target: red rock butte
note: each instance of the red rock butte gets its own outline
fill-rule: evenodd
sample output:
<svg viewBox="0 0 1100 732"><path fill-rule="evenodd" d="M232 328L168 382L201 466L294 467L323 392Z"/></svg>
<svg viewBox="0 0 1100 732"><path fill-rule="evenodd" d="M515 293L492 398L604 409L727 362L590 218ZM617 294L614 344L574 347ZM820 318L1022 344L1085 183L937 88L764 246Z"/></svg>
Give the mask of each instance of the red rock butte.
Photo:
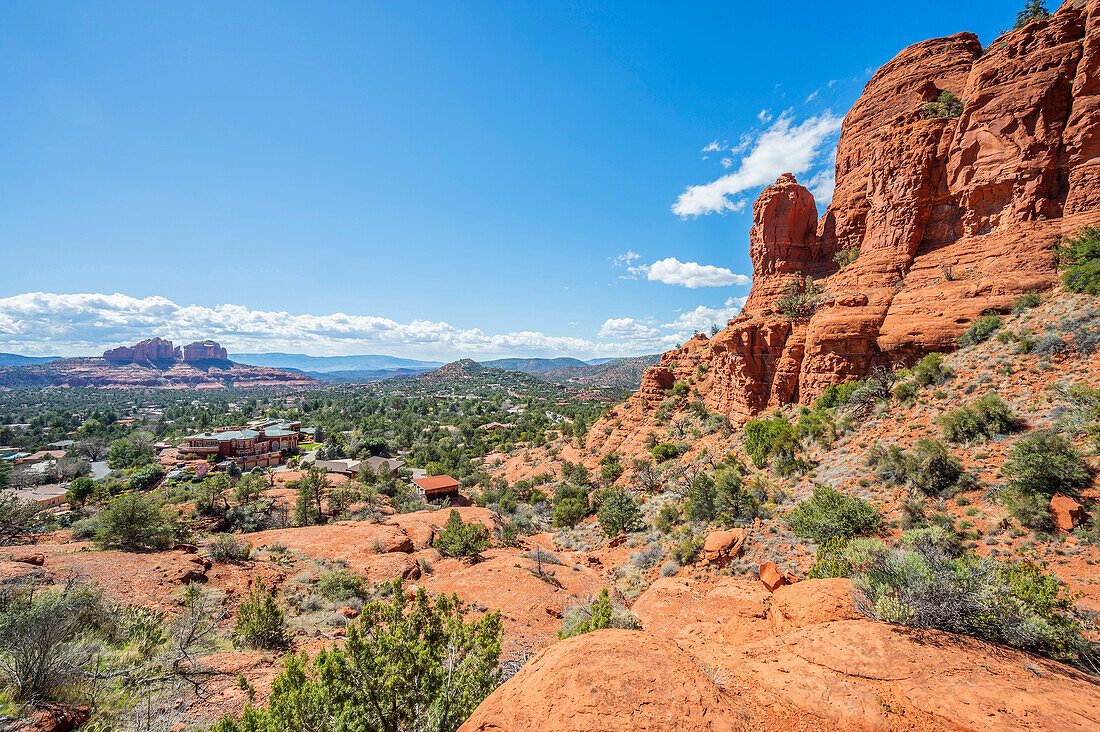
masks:
<svg viewBox="0 0 1100 732"><path fill-rule="evenodd" d="M182 351L170 341L158 337L144 340L132 346L124 346L108 350L103 353L104 360L118 364L122 364L181 361L192 362L207 360L228 360L227 351L214 340L197 341L183 347Z"/></svg>
<svg viewBox="0 0 1100 732"><path fill-rule="evenodd" d="M649 403L670 384L693 375L701 363L707 374L698 387L708 407L741 420L781 404L812 402L827 386L862 376L877 364L911 363L927 352L950 350L968 323L988 310L1006 312L1023 292L1049 290L1057 281L1056 248L1062 238L1100 221L1100 1L1068 2L1053 16L1002 36L984 50L974 34L964 33L911 45L876 72L844 120L836 158L836 189L831 203L819 220L813 195L787 173L763 191L755 203L749 247L754 269L753 285L743 312L711 340L699 335L648 370L637 398ZM803 287L808 276L823 288L815 309L804 318L781 312L780 300L789 289ZM943 117L926 114L925 107L946 90L962 100L961 115Z"/></svg>

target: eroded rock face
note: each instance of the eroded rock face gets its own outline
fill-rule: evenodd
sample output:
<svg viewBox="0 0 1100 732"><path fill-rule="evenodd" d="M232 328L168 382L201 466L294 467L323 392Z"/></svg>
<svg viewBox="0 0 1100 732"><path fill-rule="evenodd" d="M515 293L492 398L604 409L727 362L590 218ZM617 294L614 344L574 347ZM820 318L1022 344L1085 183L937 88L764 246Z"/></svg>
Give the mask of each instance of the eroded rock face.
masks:
<svg viewBox="0 0 1100 732"><path fill-rule="evenodd" d="M863 376L877 364L911 363L930 350L950 350L967 324L987 310L1008 311L1021 293L1049 289L1057 280L1055 248L1062 237L1100 220L1100 0L1067 2L1053 16L1002 36L985 49L970 32L926 41L907 48L876 72L844 121L837 152L835 194L819 221L813 195L787 173L756 200L749 247L755 276L743 312L713 338L663 354L661 366L682 381L701 363L707 374L695 383L706 405L739 421L785 403L811 403L827 386ZM823 288L816 307L807 318L781 312L779 298L810 276ZM925 106L947 90L964 101L959 117L926 117ZM841 267L836 255L847 255L849 263Z"/></svg>

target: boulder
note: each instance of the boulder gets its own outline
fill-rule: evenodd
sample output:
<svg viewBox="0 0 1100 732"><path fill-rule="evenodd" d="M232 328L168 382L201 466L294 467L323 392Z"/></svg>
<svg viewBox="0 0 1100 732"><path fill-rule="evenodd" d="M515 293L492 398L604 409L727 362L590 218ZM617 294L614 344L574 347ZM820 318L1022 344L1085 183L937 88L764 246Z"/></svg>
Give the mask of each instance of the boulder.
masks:
<svg viewBox="0 0 1100 732"><path fill-rule="evenodd" d="M788 573L781 572L773 561L766 561L759 566L759 577L761 582L769 591L773 592L780 587L789 584L795 583L797 579Z"/></svg>
<svg viewBox="0 0 1100 732"><path fill-rule="evenodd" d="M851 581L846 578L809 579L792 584L782 584L774 590L769 615L773 628L778 632L804 626L843 620L858 619L862 616L856 609L853 601Z"/></svg>
<svg viewBox="0 0 1100 732"><path fill-rule="evenodd" d="M12 556L12 560L16 562L38 566L42 566L45 562L45 555L40 553L25 553Z"/></svg>
<svg viewBox="0 0 1100 732"><path fill-rule="evenodd" d="M1050 504L1050 513L1055 527L1061 531L1070 532L1085 520L1087 515L1082 505L1075 500L1061 493L1056 493L1052 498Z"/></svg>
<svg viewBox="0 0 1100 732"><path fill-rule="evenodd" d="M742 554L746 536L743 528L721 531L713 531L708 534L700 554L700 564L724 567L728 562Z"/></svg>

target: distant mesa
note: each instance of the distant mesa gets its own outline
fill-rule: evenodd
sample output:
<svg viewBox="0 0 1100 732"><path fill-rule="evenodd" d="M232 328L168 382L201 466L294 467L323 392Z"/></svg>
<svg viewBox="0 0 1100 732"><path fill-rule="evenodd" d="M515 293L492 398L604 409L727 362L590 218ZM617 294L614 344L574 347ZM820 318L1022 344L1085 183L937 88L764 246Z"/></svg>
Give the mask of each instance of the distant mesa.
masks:
<svg viewBox="0 0 1100 732"><path fill-rule="evenodd" d="M183 361L188 363L209 360L228 360L227 351L214 340L197 341L183 347L182 351L170 341L157 337L144 340L132 346L124 346L108 350L103 353L104 360L117 364L141 364L146 363Z"/></svg>

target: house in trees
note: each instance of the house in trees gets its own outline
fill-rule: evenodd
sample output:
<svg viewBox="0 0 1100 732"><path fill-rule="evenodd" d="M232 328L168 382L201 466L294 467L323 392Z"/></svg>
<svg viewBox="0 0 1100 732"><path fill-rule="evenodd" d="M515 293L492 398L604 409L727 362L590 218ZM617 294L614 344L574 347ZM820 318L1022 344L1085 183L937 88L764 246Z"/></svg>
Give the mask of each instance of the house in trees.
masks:
<svg viewBox="0 0 1100 732"><path fill-rule="evenodd" d="M461 484L453 478L447 475L413 478L412 481L421 497L427 502L437 502L446 497L453 501L458 497Z"/></svg>

